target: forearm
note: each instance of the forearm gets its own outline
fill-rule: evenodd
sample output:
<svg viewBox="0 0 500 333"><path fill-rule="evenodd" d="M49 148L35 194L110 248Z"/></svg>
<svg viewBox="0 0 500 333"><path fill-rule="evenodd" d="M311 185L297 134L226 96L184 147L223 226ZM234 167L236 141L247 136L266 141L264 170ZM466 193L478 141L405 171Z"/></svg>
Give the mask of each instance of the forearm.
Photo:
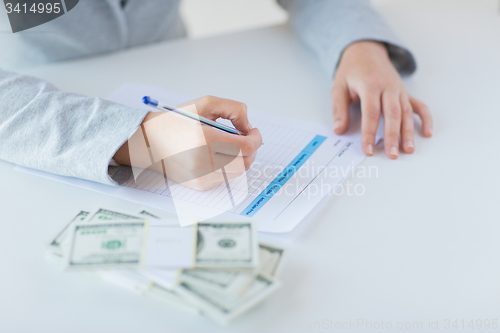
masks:
<svg viewBox="0 0 500 333"><path fill-rule="evenodd" d="M0 159L32 168L58 174L91 180L108 184L114 184L107 172L109 162L115 153L135 131L148 112L130 108L98 98L88 97L60 91L50 84L35 78L8 72L0 71Z"/></svg>
<svg viewBox="0 0 500 333"><path fill-rule="evenodd" d="M342 54L346 47L358 41L369 40L382 42L388 45L389 55L397 70L403 74L412 73L416 67L415 61L410 52L405 49L401 42L395 35L380 16L371 7L367 0L277 0L290 14L290 23L297 35L317 56L330 77L332 79Z"/></svg>

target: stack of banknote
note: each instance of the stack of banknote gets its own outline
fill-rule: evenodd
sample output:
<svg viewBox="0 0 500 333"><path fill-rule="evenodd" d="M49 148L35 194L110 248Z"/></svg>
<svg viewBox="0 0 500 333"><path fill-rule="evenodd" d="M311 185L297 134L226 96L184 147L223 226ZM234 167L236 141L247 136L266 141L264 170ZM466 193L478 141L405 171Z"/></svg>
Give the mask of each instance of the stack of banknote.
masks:
<svg viewBox="0 0 500 333"><path fill-rule="evenodd" d="M93 213L82 211L71 221L49 242L48 251L50 257L59 259L67 270L92 270L108 281L129 289L161 298L179 307L203 314L220 324L225 325L258 304L272 294L281 285L277 278L283 263L285 251L281 246L259 243L255 225L251 221L233 222L210 222L194 223L181 227L175 219L163 219L143 209L137 214L131 214L104 209L100 209Z"/></svg>

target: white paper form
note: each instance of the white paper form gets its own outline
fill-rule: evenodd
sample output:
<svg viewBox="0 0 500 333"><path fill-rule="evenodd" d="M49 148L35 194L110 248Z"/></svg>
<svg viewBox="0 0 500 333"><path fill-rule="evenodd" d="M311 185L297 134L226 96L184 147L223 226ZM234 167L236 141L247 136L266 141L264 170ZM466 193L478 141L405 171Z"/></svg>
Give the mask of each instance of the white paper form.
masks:
<svg viewBox="0 0 500 333"><path fill-rule="evenodd" d="M270 233L289 233L301 220L307 216L322 199L330 195L335 189L365 157L361 150L360 135L338 136L327 126L284 118L274 115L248 110L250 122L261 131L265 143L259 150L254 164L247 174L204 192L193 190L169 180L165 181L163 175L147 169L136 181L132 179L122 187L113 187L82 180L48 174L23 168L23 170L89 189L109 194L123 199L135 201L153 207L171 211L205 220L213 218L235 220L252 218L258 222L258 231ZM148 95L171 104L177 105L192 99L183 95L154 87L136 84L126 84L110 95L109 99L135 108L148 109L142 102L142 97Z"/></svg>

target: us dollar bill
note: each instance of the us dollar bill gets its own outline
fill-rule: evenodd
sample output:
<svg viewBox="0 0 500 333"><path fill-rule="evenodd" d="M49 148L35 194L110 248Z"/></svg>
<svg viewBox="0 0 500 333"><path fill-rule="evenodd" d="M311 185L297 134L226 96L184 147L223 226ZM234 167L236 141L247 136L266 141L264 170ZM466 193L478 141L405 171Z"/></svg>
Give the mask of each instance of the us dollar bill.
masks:
<svg viewBox="0 0 500 333"><path fill-rule="evenodd" d="M146 230L146 221L138 220L133 222L127 221L120 222L116 221L106 224L89 224L75 225L72 237L72 242L69 250L67 264L67 269L97 269L119 267L139 267L142 261Z"/></svg>
<svg viewBox="0 0 500 333"><path fill-rule="evenodd" d="M153 213L143 209L137 215L101 208L92 214L82 211L53 238L48 246L52 249L58 249L58 253L65 256L68 269L94 269L103 279L127 289L161 298L171 304L190 311L203 313L223 326L259 303L276 290L280 284L276 279L282 267L285 250L279 246L268 244L259 244L255 227L252 222L206 222L190 225L191 232L180 232L189 235L183 238L176 238L175 233L168 231L183 228L173 219L160 219ZM165 261L164 268L157 266L146 267L147 248L162 258L162 249L172 248L174 257L180 240L185 240L184 245L193 244L182 249L189 249L187 257L188 266L171 266ZM147 247L149 240L160 246ZM161 242L170 242L169 247L162 248ZM149 235L159 231L156 238ZM153 221L154 228L148 224ZM191 269L177 270L188 267Z"/></svg>
<svg viewBox="0 0 500 333"><path fill-rule="evenodd" d="M251 273L226 271L220 270L193 269L191 270L184 270L180 276L180 281L202 288L208 289L238 297L242 297L248 287L252 284L256 277L257 276Z"/></svg>
<svg viewBox="0 0 500 333"><path fill-rule="evenodd" d="M106 219L107 223L87 223L74 225L70 246L67 251L67 268L96 269L111 268L124 266L139 268L214 268L234 270L239 269L248 269L255 270L258 266L258 245L253 223L219 222L198 224L187 229L177 226L147 228L147 220L133 219L120 221L116 219L110 220ZM103 213L108 216L108 212Z"/></svg>
<svg viewBox="0 0 500 333"><path fill-rule="evenodd" d="M197 232L196 233L196 254L195 267L200 268L213 268L222 267L225 269L252 269L256 267L259 261L258 248L258 243L256 229L252 222L243 223L219 222L208 222L206 223L196 223ZM160 218L154 214L142 208L138 215L158 220ZM223 272L219 272L220 279L227 279L227 275Z"/></svg>
<svg viewBox="0 0 500 333"><path fill-rule="evenodd" d="M209 289L238 297L243 297L256 278L259 274L268 278L276 278L281 269L282 264L285 251L283 248L273 245L260 243L259 246L259 267L257 271L253 272L248 272L220 270L195 269L187 270L183 270L180 276L180 281L196 286Z"/></svg>
<svg viewBox="0 0 500 333"><path fill-rule="evenodd" d="M161 218L152 213L146 210L141 210L138 215L142 216L146 216L146 217L155 219L159 219Z"/></svg>
<svg viewBox="0 0 500 333"><path fill-rule="evenodd" d="M268 297L279 288L280 282L258 275L250 287L245 297L241 298L215 291L210 289L206 289L186 283L181 283L174 289L175 293L193 306L199 309L205 315L221 325L226 325L231 321L248 311Z"/></svg>
<svg viewBox="0 0 500 333"><path fill-rule="evenodd" d="M146 291L146 295L159 299L177 308L196 314L200 313L199 309L193 306L187 302L179 296L173 291L162 287L154 283L153 283L151 287Z"/></svg>
<svg viewBox="0 0 500 333"><path fill-rule="evenodd" d="M66 251L69 246L69 236L72 230L72 227L77 223L103 221L115 221L132 220L145 219L147 216L140 217L107 209L100 208L95 213L91 214L86 211L81 211L50 241L47 248L49 253L60 258L64 257Z"/></svg>
<svg viewBox="0 0 500 333"><path fill-rule="evenodd" d="M286 251L284 248L269 244L270 243L259 243L259 257L260 259L258 273L269 278L277 278L281 272L285 258Z"/></svg>
<svg viewBox="0 0 500 333"><path fill-rule="evenodd" d="M81 223L87 218L90 213L85 211L80 211L62 230L58 232L56 236L49 242L48 247L48 252L53 255L62 258L64 254L61 246L68 236L71 231L71 226L77 223Z"/></svg>
<svg viewBox="0 0 500 333"><path fill-rule="evenodd" d="M194 313L199 315L199 310L192 306L177 295L172 290L166 289L159 285L153 282L138 271L131 269L117 269L113 270L99 270L97 273L103 280L119 287L132 291L141 295L145 295L154 297L163 301L174 307Z"/></svg>
<svg viewBox="0 0 500 333"><path fill-rule="evenodd" d="M101 208L96 211L88 221L91 222L107 222L116 221L143 220L147 218L144 216L137 216L116 211L109 210L107 209Z"/></svg>
<svg viewBox="0 0 500 333"><path fill-rule="evenodd" d="M209 268L250 269L257 268L259 262L258 247L258 240L255 225L250 222L238 223L218 222L212 222L208 223L199 223L197 226L197 238L195 267L200 268Z"/></svg>

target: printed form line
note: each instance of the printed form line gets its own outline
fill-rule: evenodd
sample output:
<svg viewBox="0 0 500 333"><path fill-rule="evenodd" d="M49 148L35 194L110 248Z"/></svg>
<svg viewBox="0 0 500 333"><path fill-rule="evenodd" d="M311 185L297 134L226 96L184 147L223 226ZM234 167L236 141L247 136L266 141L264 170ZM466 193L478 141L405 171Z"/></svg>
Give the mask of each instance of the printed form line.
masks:
<svg viewBox="0 0 500 333"><path fill-rule="evenodd" d="M335 155L310 182L306 185L290 203L273 219L275 220L295 201L307 188L328 166L336 157L340 157L345 151L345 148L349 148L352 144L352 142L347 142L341 149L340 153Z"/></svg>
<svg viewBox="0 0 500 333"><path fill-rule="evenodd" d="M255 215L281 188L313 154L327 138L326 136L316 135L314 139L310 141L308 145L294 158L272 182L248 205L240 215L251 217Z"/></svg>

